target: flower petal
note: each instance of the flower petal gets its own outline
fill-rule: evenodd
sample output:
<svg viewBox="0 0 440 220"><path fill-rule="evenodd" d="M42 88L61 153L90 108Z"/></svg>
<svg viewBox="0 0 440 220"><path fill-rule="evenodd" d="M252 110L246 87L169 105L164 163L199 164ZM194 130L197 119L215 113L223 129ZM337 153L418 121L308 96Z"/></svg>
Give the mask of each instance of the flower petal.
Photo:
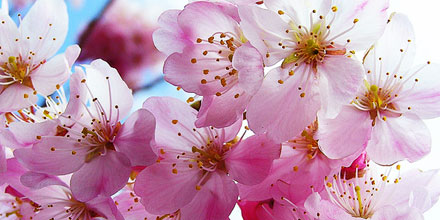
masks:
<svg viewBox="0 0 440 220"><path fill-rule="evenodd" d="M390 117L385 120L387 121L380 120L376 120L376 124L373 129L371 140L367 147L367 153L374 162L384 165L389 165L401 160L407 159L411 162L417 161L430 152L431 146L431 136L429 130L424 123L418 116L408 113L396 118Z"/></svg>
<svg viewBox="0 0 440 220"><path fill-rule="evenodd" d="M9 124L9 128L12 133L17 141L21 144L21 147L25 147L33 144L39 141L37 137L55 135L57 130L58 120L49 120L44 122L38 123L15 122Z"/></svg>
<svg viewBox="0 0 440 220"><path fill-rule="evenodd" d="M23 108L29 107L37 102L37 96L33 94L34 90L30 88L19 83L15 83L7 87L0 88L1 93L0 94L0 112L7 112L19 110Z"/></svg>
<svg viewBox="0 0 440 220"><path fill-rule="evenodd" d="M440 109L439 105L440 101L440 78L438 73L440 72L440 64L425 64L424 66L420 65L413 68L409 73L412 77L408 79L408 83L405 83L404 91L398 95L402 96L396 101L403 112L404 111L409 112L415 114L423 119L429 119L434 118L440 116ZM417 82L415 81L417 78Z"/></svg>
<svg viewBox="0 0 440 220"><path fill-rule="evenodd" d="M212 126L221 128L222 127L227 127L238 121L242 119L243 112L244 112L251 98L251 96L241 89L236 87L235 87L220 96L211 95L213 96L205 96L202 101L201 107L197 116L198 117L195 123L196 127L203 127Z"/></svg>
<svg viewBox="0 0 440 220"><path fill-rule="evenodd" d="M362 84L364 77L364 69L359 61L342 56L329 56L322 65L319 66L320 76L320 91L322 107L322 111L326 114L326 117L333 118L339 113L343 105L349 104L355 97L356 93Z"/></svg>
<svg viewBox="0 0 440 220"><path fill-rule="evenodd" d="M370 82L381 75L386 78L385 73L390 73L392 77L395 74L401 75L407 73L412 66L415 54L415 37L412 25L408 18L402 14L393 14L390 19L390 21L386 26L385 31L381 38L377 42L367 53L367 55L364 60L364 64L366 71L371 71L371 74L367 74L368 80Z"/></svg>
<svg viewBox="0 0 440 220"><path fill-rule="evenodd" d="M29 46L28 51L21 51L28 55L30 50L36 54L33 58L35 62L39 62L49 58L57 52L62 45L67 34L68 26L68 19L67 8L63 0L37 0L21 22L19 29L23 38ZM29 39L25 38L29 37Z"/></svg>
<svg viewBox="0 0 440 220"><path fill-rule="evenodd" d="M247 112L247 116L249 123L249 127L258 134L267 132L269 137L279 142L286 141L300 133L303 129L315 120L317 111L320 107L320 98L317 89L316 81L307 81L307 77L300 76L308 74L307 68L303 64L297 70L294 76L289 77L289 73L280 68L270 71L264 80L261 88L252 99L249 104Z"/></svg>
<svg viewBox="0 0 440 220"><path fill-rule="evenodd" d="M128 115L130 111L133 104L133 99L132 92L125 83L120 76L117 70L109 66L109 64L102 60L98 59L93 61L90 65L84 65L87 75L87 84L94 98L97 98L103 107L105 112L108 117L111 115L114 116L109 120L112 122L116 122L122 119ZM101 112L97 113L101 115Z"/></svg>
<svg viewBox="0 0 440 220"><path fill-rule="evenodd" d="M23 148L14 150L14 155L22 165L31 170L53 175L65 175L76 171L81 168L84 163L84 159L88 149L81 148L78 143L74 141L66 141L66 137L44 137L41 141L37 143L31 148ZM73 155L71 152L77 152Z"/></svg>
<svg viewBox="0 0 440 220"><path fill-rule="evenodd" d="M317 138L319 141L320 149L328 158L335 159L341 159L353 155L357 157L365 148L371 135L371 120L368 112L365 112L358 110L351 106L344 106L338 116L333 119L319 119L319 129L317 134Z"/></svg>
<svg viewBox="0 0 440 220"><path fill-rule="evenodd" d="M118 132L118 134L113 143L114 143L118 151L124 153L130 160L132 166L148 166L154 163L157 159L157 155L153 151L151 147L154 142L155 128L155 118L148 110L144 109L139 109L130 116L128 118L124 123L121 128Z"/></svg>
<svg viewBox="0 0 440 220"><path fill-rule="evenodd" d="M230 32L235 33L236 30L238 30L238 22L231 17L217 4L209 2L198 1L200 2L189 3L185 8L178 16L178 23L179 25L185 33L190 33L194 41L198 38L204 39L206 40L210 37L215 33L220 32Z"/></svg>
<svg viewBox="0 0 440 220"><path fill-rule="evenodd" d="M235 52L232 62L233 67L238 70L238 74L239 86L243 89L248 93L252 95L256 93L260 87L263 81L264 75L264 70L262 57L256 49L248 43L238 48Z"/></svg>
<svg viewBox="0 0 440 220"><path fill-rule="evenodd" d="M85 163L83 167L72 175L71 182L71 190L76 199L83 201L89 201L99 195L110 196L117 192L125 186L129 178L131 171L131 166L130 161L124 154L113 151L107 151L107 153L98 157L87 163Z"/></svg>
<svg viewBox="0 0 440 220"><path fill-rule="evenodd" d="M181 213L182 219L202 220L211 219L228 219L228 217L232 211L238 199L238 189L235 183L228 177L224 174L215 172L212 173L207 182L201 189L190 203L181 209Z"/></svg>
<svg viewBox="0 0 440 220"><path fill-rule="evenodd" d="M256 49L263 55L264 61L267 66L271 66L283 59L293 52L293 50L284 50L278 45L282 39L289 39L293 37L285 31L291 29L287 22L283 21L278 14L272 11L255 6L239 6L239 13L242 20L240 24L245 36Z"/></svg>
<svg viewBox="0 0 440 220"><path fill-rule="evenodd" d="M177 52L182 53L185 46L193 43L189 38L191 37L182 31L178 24L177 20L181 10L169 10L162 13L159 18L158 21L160 28L153 33L153 40L156 48L167 55Z"/></svg>
<svg viewBox="0 0 440 220"><path fill-rule="evenodd" d="M196 186L202 176L201 172L197 169L183 168L178 170L177 174L173 174L171 164L158 163L144 169L137 177L137 178L134 188L135 193L142 198L141 201L147 211L154 214L165 214L172 213L190 203L197 193Z"/></svg>
<svg viewBox="0 0 440 220"><path fill-rule="evenodd" d="M242 184L249 185L254 185L263 181L267 176L272 166L273 159L279 158L281 149L281 145L274 142L268 139L265 134L261 135L254 135L242 141L230 151L225 161L226 169L227 167L229 173L234 180Z"/></svg>
<svg viewBox="0 0 440 220"><path fill-rule="evenodd" d="M389 0L357 0L353 1L335 0L331 4L338 8L336 12L327 14L326 20L334 19L330 30L330 34L327 39L333 41L337 45L347 45L348 50L363 50L370 47L383 33L387 20L387 11L389 4ZM350 43L346 44L348 39L350 39ZM358 19L356 23L353 20Z"/></svg>
<svg viewBox="0 0 440 220"><path fill-rule="evenodd" d="M196 119L197 111L189 106L189 105L177 99L169 97L151 97L144 102L143 107L151 112L156 117L156 132L155 137L156 147L165 147L168 149L174 149L182 151L191 151L192 146L199 141L197 136L194 136L194 131L191 129L195 128L194 123ZM204 132L202 129L200 132Z"/></svg>

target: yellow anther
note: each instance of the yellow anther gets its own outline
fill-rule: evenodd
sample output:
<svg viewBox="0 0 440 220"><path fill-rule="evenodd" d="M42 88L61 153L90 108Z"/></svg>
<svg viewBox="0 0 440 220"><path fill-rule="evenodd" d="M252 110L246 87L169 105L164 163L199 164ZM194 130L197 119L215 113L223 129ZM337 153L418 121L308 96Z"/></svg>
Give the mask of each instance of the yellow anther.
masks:
<svg viewBox="0 0 440 220"><path fill-rule="evenodd" d="M327 185L326 183L327 187L331 188L329 187L332 187L332 183L328 182L327 181Z"/></svg>
<svg viewBox="0 0 440 220"><path fill-rule="evenodd" d="M396 166L396 169L399 170L401 169L401 165L400 164Z"/></svg>
<svg viewBox="0 0 440 220"><path fill-rule="evenodd" d="M332 6L332 8L331 8L333 12L337 12L338 9L337 6Z"/></svg>
<svg viewBox="0 0 440 220"><path fill-rule="evenodd" d="M195 186L197 187L195 187L197 191L200 191L201 190L201 186L197 185Z"/></svg>
<svg viewBox="0 0 440 220"><path fill-rule="evenodd" d="M177 169L174 168L173 170L172 168L172 172L173 174L177 174Z"/></svg>
<svg viewBox="0 0 440 220"><path fill-rule="evenodd" d="M293 169L296 173L297 172L299 168L297 167L299 166L294 166Z"/></svg>

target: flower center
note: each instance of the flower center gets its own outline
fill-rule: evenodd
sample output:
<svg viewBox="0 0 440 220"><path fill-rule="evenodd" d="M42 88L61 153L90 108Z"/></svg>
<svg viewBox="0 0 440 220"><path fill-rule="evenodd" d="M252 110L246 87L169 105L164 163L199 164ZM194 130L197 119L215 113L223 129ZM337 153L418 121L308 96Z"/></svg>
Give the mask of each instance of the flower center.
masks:
<svg viewBox="0 0 440 220"><path fill-rule="evenodd" d="M206 45L206 50L201 51L200 55L191 59L190 62L195 65L201 63L205 68L202 72L205 77L201 79L200 83L203 85L213 83L221 84L219 91L215 95L220 96L225 93L238 82L238 72L232 65L232 63L235 51L243 44L247 42L247 40L242 33L223 32L213 33L213 35L207 39L197 38L196 43ZM240 94L236 94L235 98L238 98ZM208 68L211 66L216 68Z"/></svg>
<svg viewBox="0 0 440 220"><path fill-rule="evenodd" d="M392 184L397 184L401 181L400 172L400 165L396 165L395 167L399 172L393 182L390 176L392 167L387 169L388 175L380 174L380 176L372 175L372 171L370 170L361 175L356 171L354 178L348 179L343 173L335 174L330 182L327 176L325 179L326 183L326 190L330 198L330 201L346 211L346 212L354 217L369 219L374 215L375 210L381 207L381 202L383 201L382 196L390 196L385 194L387 190L384 189L387 187L392 187Z"/></svg>
<svg viewBox="0 0 440 220"><path fill-rule="evenodd" d="M318 139L317 141L314 137L314 136L318 128L318 122L316 121L310 125L304 130L303 131L300 136L298 136L292 140L288 141L287 145L291 145L291 147L295 150L306 151L307 155L307 158L311 160L321 153L319 149Z"/></svg>
<svg viewBox="0 0 440 220"><path fill-rule="evenodd" d="M378 117L385 121L387 117L399 117L401 114L398 109L397 105L393 104L393 98L397 98L397 94L393 94L393 90L389 90L381 88L376 85L371 85L371 86L366 83L367 90L362 97L356 97L352 103L356 107L361 110L368 111L370 115L372 122L372 126L374 126Z"/></svg>
<svg viewBox="0 0 440 220"><path fill-rule="evenodd" d="M93 128L90 130L87 128L85 126L81 132L83 134L82 138L86 140L91 146L89 152L86 157L86 163L91 161L97 157L102 155L108 150L116 151L113 144L113 140L116 136L119 130L122 126L120 122L110 128L101 124L99 120L92 120Z"/></svg>
<svg viewBox="0 0 440 220"><path fill-rule="evenodd" d="M9 85L18 82L28 87L33 88L32 82L29 76L31 72L37 69L43 62L42 62L37 65L32 65L28 63L23 61L21 57L16 57L12 56L8 58L8 62L3 63L3 65L0 65L0 85Z"/></svg>

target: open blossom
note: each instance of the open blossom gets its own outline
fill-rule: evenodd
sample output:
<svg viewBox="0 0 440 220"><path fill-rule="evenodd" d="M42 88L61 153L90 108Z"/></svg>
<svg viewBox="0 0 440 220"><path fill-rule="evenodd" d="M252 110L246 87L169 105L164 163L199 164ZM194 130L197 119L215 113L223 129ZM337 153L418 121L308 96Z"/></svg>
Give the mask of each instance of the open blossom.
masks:
<svg viewBox="0 0 440 220"><path fill-rule="evenodd" d="M230 127L219 129L212 127L195 128L194 123L196 119L197 111L181 101L171 98L160 98L152 97L145 102L143 106L155 115L157 121L156 128L156 150L160 153L158 162L144 169L137 177L134 188L137 195L142 198L141 202L149 213L166 215L170 213L178 212L182 219L226 219L232 210L238 198L238 189L233 180L248 185L256 184L262 181L268 174L273 160L279 156L280 146L272 142L263 135L255 135L244 140L235 138L241 127L241 120Z"/></svg>
<svg viewBox="0 0 440 220"><path fill-rule="evenodd" d="M195 2L187 5L183 11L169 11L164 13L161 18L164 27L155 32L155 43L166 52L175 52L168 57L164 65L165 79L172 84L180 87L184 90L204 97L197 117L196 126L201 127L207 126L222 127L228 126L240 119L250 100L260 87L264 74L262 57L257 50L248 43L238 23L238 11L236 7L228 3ZM164 39L159 37L170 35L168 28L177 26L173 33L176 39ZM182 42L175 48L163 47L162 45L171 41Z"/></svg>
<svg viewBox="0 0 440 220"><path fill-rule="evenodd" d="M342 166L349 166L355 158L351 157L335 160L329 158L320 151L319 141L316 137L316 133L320 130L317 120L302 131L301 134L282 144L282 149L280 158L275 160L271 169L269 176L261 183L253 186L248 186L239 184L240 198L252 201L262 201L272 198L273 184L281 180L291 186L285 194L292 195L292 202L302 202L313 192L320 192L325 189L322 184L322 179L326 176L332 175L338 172Z"/></svg>
<svg viewBox="0 0 440 220"><path fill-rule="evenodd" d="M12 19L7 13L7 8L1 10L0 14L2 37L0 41L0 81L0 112L5 112L18 110L35 104L37 100L37 93L45 96L49 95L53 92L68 79L70 71L69 61L71 56L77 57L79 50L78 46L73 46L67 49L65 54L61 54L54 56L62 45L67 34L68 22L66 4L61 0L38 0L31 8L18 27Z"/></svg>
<svg viewBox="0 0 440 220"><path fill-rule="evenodd" d="M370 158L377 163L384 164L392 164L400 160L407 159L411 161L416 161L430 152L431 142L430 132L422 120L440 116L439 106L440 100L440 86L438 78L440 71L440 65L428 63L412 67L414 55L414 34L411 24L403 14L396 14L391 19L387 26L385 33L373 48L367 52L364 63L364 67L367 73L367 80L350 106L345 106L336 119L324 120L320 123L328 129L319 136L323 152L331 158L340 158L358 151L366 147L352 145L347 137L360 135L367 136L372 135L366 150Z"/></svg>
<svg viewBox="0 0 440 220"><path fill-rule="evenodd" d="M61 180L55 177L51 177L37 174L30 176L24 181L28 184L40 185L41 187L30 188L22 184L23 177L28 172L14 159L8 159L8 171L0 176L7 184L7 192L4 196L13 198L13 201L3 200L2 208L5 203L11 203L12 207L6 206L6 211L8 207L10 211L1 212L0 219L4 216L8 217L11 216L18 217L10 219L35 220L42 220L51 219L56 220L73 219L92 220L96 219L123 220L122 216L118 211L111 197L99 197L87 202L78 201L72 194L68 186Z"/></svg>
<svg viewBox="0 0 440 220"><path fill-rule="evenodd" d="M154 65L163 58L159 51L154 46L152 36L153 31L156 29L156 25L148 20L149 13L147 9L146 4L142 4L138 1L126 0L117 0L112 2L108 9L96 23L92 23L82 34L80 44L83 50L79 60L94 59L102 59L109 63L112 67L116 68L130 88L134 89L141 86L143 82L142 78L143 68Z"/></svg>
<svg viewBox="0 0 440 220"><path fill-rule="evenodd" d="M272 66L281 61L281 66L276 67L268 73L259 91L250 102L247 113L250 128L257 133L267 132L270 137L279 141L285 141L300 133L303 128L315 120L317 111L321 109L327 117L334 117L338 112L341 106L353 98L363 79L363 70L360 62L349 57L357 50L367 49L383 32L386 22L386 10L388 6L388 1L377 0L361 1L345 1L333 0L316 1L298 0L294 1L282 0L263 1L268 10L257 6L239 6L239 13L242 20L240 24L246 37L263 55L267 66Z"/></svg>
<svg viewBox="0 0 440 220"><path fill-rule="evenodd" d="M339 219L337 220L363 219L380 220L384 219L389 220L408 220L423 219L423 213L432 207L440 195L438 185L440 180L438 170L434 170L426 172L415 170L407 171L400 175L400 165L396 165L387 169L386 173L379 174L378 169L368 168L364 174L360 174L351 179L346 179L342 176L337 175L328 179L326 183L326 189L327 193L321 196L317 193L310 196L310 206L307 207L307 211L314 217L318 212L321 219L326 220ZM397 175L394 175L395 169L399 171Z"/></svg>
<svg viewBox="0 0 440 220"><path fill-rule="evenodd" d="M102 60L97 60L88 65L83 65L88 75L84 76L83 69L78 68L73 76L79 78L81 85L87 89L89 101L76 103L84 108L84 112L81 118L75 120L73 125L59 124L67 132L62 136L40 136L41 141L34 144L32 148L24 148L15 150L14 155L28 168L33 171L55 175L73 174L71 181L71 188L75 197L82 201L87 201L99 195L110 196L125 186L130 175L132 166L147 166L154 162L157 157L149 145L153 142L155 121L153 115L143 108L130 115L123 124L119 121L128 115L132 105L132 98L131 91L122 80L116 70L112 68ZM75 94L75 99L81 99L80 94ZM66 119L73 119L70 115L66 115Z"/></svg>

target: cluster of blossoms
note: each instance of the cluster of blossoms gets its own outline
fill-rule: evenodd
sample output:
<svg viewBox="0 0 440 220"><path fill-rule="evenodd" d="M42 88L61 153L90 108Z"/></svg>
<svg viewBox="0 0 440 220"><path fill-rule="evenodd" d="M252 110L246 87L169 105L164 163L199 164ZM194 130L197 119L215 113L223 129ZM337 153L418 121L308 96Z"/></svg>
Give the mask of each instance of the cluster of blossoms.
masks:
<svg viewBox="0 0 440 220"><path fill-rule="evenodd" d="M68 20L66 5L63 0L37 0L18 26L8 14L7 1L3 1L0 13L0 109L0 219L40 220L90 220L94 219L125 220L226 220L238 202L245 220L339 220L360 219L383 220L417 220L436 203L440 195L440 171L402 170L399 161L417 161L429 153L431 146L430 133L422 120L440 116L440 65L429 62L413 67L415 49L413 29L406 16L398 13L388 14L388 0L233 0L191 1L181 10L166 10L159 19L160 28L152 34L156 47L167 56L164 66L165 80L178 88L196 95L185 102L169 97L149 97L140 108L132 112L133 100L132 92L116 70L100 58L88 64L75 65L82 49L74 45L57 54L67 34ZM357 59L355 51L366 51L362 60ZM69 83L69 94L62 89L64 83Z"/></svg>

